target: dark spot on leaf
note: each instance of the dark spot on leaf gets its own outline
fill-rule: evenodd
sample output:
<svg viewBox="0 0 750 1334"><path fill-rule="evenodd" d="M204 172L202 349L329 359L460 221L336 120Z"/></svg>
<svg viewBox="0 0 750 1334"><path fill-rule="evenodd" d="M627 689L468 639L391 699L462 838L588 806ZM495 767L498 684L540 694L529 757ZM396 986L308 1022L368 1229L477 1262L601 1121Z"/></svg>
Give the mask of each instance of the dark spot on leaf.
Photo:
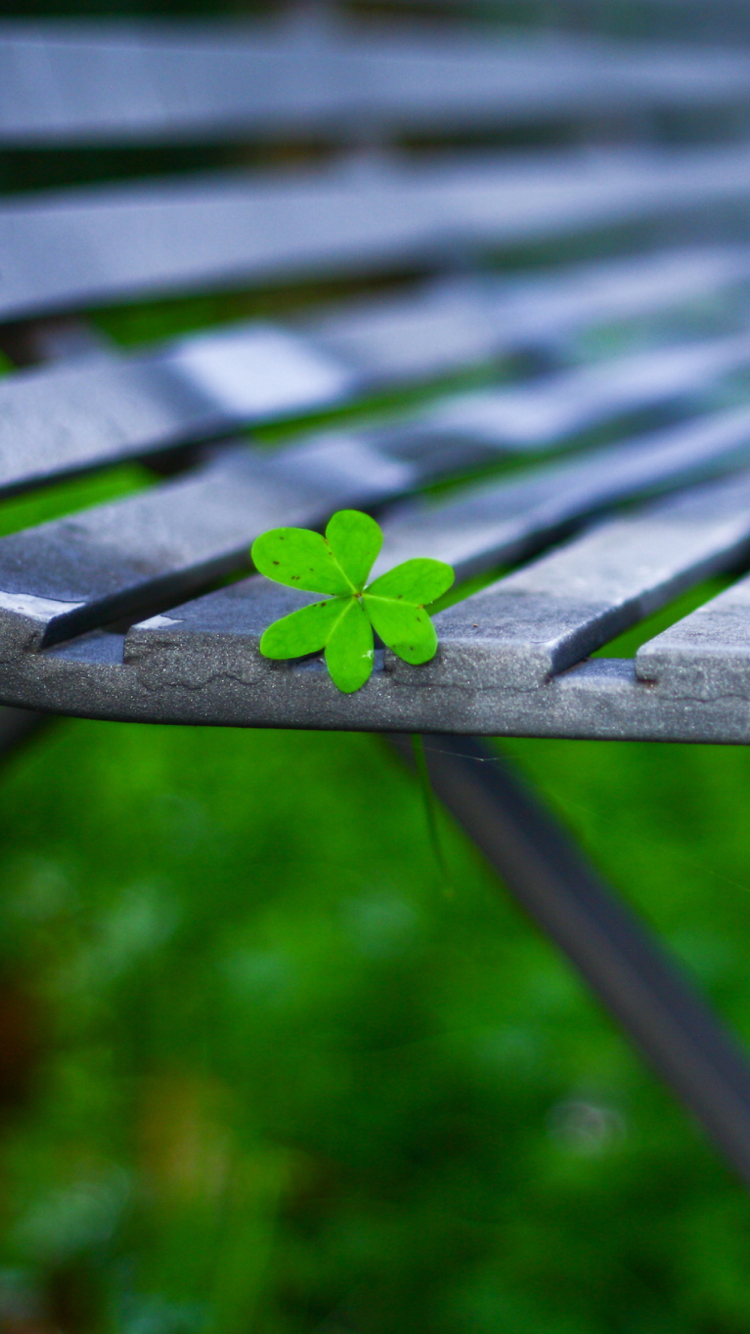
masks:
<svg viewBox="0 0 750 1334"><path fill-rule="evenodd" d="M275 565L279 565L280 563L279 561L275 560L274 559L272 563Z"/></svg>

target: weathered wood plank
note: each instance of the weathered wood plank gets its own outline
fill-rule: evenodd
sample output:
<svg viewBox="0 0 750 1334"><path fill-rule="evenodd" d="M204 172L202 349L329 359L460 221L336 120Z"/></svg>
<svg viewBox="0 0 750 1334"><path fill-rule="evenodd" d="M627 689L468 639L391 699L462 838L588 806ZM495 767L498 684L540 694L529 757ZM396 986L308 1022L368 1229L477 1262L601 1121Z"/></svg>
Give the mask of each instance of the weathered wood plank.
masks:
<svg viewBox="0 0 750 1334"><path fill-rule="evenodd" d="M431 683L482 688L493 686L534 689L581 660L703 578L727 568L750 551L750 474L744 472L726 480L701 487L623 519L610 521L435 617L439 638L438 655L423 668L413 668L388 654L386 664L399 681L417 686Z"/></svg>
<svg viewBox="0 0 750 1334"><path fill-rule="evenodd" d="M350 138L355 126L389 132L488 127L643 108L743 105L750 97L750 61L742 51L701 51L699 61L688 47L647 48L564 38L497 38L454 29L418 41L382 27L171 23L66 20L42 23L7 21L0 24L0 142L16 146L209 140L242 135L266 139L298 133Z"/></svg>
<svg viewBox="0 0 750 1334"><path fill-rule="evenodd" d="M9 703L78 716L135 721L203 725L472 734L747 744L750 740L750 702L736 697L685 702L635 679L632 662L596 659L568 671L538 690L478 689L432 686L416 689L398 682L378 664L370 682L357 694L347 697L336 690L322 663L273 664L247 653L193 659L191 654L177 654L123 662L123 636L96 631L83 639L1 663L0 698Z"/></svg>
<svg viewBox="0 0 750 1334"><path fill-rule="evenodd" d="M194 23L112 22L92 23L70 20L47 23L0 23L0 141L13 146L116 144L215 140L231 135L252 134L267 139L299 127L309 115L314 125L326 125L340 110L335 85L329 82L330 62L326 54L281 28L278 33L262 25L218 24L214 28Z"/></svg>
<svg viewBox="0 0 750 1334"><path fill-rule="evenodd" d="M76 634L156 602L173 603L220 574L243 566L248 546L259 531L280 523L317 524L336 507L369 503L413 489L420 477L419 464L393 459L372 448L362 436L334 433L313 438L268 457L241 446L221 455L198 472L136 496L0 539L0 640L5 656ZM538 474L481 488L464 497L431 507L409 505L405 513L384 519L386 541L380 567L412 555L434 555L455 565L459 576L531 553L587 515L633 495L675 485L715 469L728 468L750 450L750 409L746 409L543 470ZM211 604L196 603L199 619ZM241 650L242 627L238 621L235 635Z"/></svg>
<svg viewBox="0 0 750 1334"><path fill-rule="evenodd" d="M30 370L0 379L0 494L30 486L54 477L227 432L243 424L284 417L345 400L377 379L361 350L348 357L345 335L334 341L318 333L331 327L328 315L286 329L257 322L212 330L129 356L97 355ZM400 426L369 433L372 442L396 455L419 458L423 472L461 466L504 448L520 449L553 443L578 424L680 394L693 394L746 357L747 340L739 337L653 351L645 358L617 359L591 371L572 371L525 387L453 398ZM450 317L458 326L448 353L452 331L444 321L436 345L415 336L420 321L430 328L431 296L405 301L391 315L389 327L402 348L418 347L423 371L443 369L448 354L454 367L495 351L501 337L507 350L559 337L561 327L657 309L674 300L715 293L750 271L750 252L730 249L651 257L621 265L585 266L561 279L556 273L485 294L470 279L450 288ZM357 316L346 317L346 331L367 330L368 312L361 306ZM376 322L380 319L377 301L371 307Z"/></svg>
<svg viewBox="0 0 750 1334"><path fill-rule="evenodd" d="M750 408L743 407L692 421L615 446L610 446L538 469L515 480L476 487L447 502L418 506L410 504L387 522L388 542L374 568L376 573L397 562L419 556L430 556L450 562L462 579L497 564L515 562L532 553L541 536L549 542L564 534L572 523L635 496L666 491L717 472L727 471L750 458Z"/></svg>
<svg viewBox="0 0 750 1334"><path fill-rule="evenodd" d="M493 247L545 238L747 198L750 191L750 150L743 146L660 153L551 154L510 160L487 157L458 164L454 160L381 166L363 171L338 167L287 176L281 173L223 175L155 181L10 198L0 207L0 317L5 319L157 293L203 289L245 282L289 280L320 273L382 272L406 263L424 265L454 252L457 243Z"/></svg>
<svg viewBox="0 0 750 1334"><path fill-rule="evenodd" d="M698 435L695 427L654 437L614 451L605 448L581 460L544 469L539 475L485 488L472 497L440 504L422 514L411 509L404 515L384 518L385 545L376 570L415 555L431 555L456 565L459 576L531 553L587 514L632 496L677 483L713 467L729 466L741 451L747 459L750 446L750 409L724 418ZM161 673L167 663L179 660L180 678L185 684L193 671L198 681L220 668L239 672L242 677L261 661L258 651L259 638L270 621L315 597L275 587L264 580L252 578L173 609L130 629L124 646L128 660L138 661L140 671ZM418 671L416 682L429 684L429 667ZM719 520L714 523L714 537L721 527ZM735 528L746 521L735 517Z"/></svg>
<svg viewBox="0 0 750 1334"><path fill-rule="evenodd" d="M489 274L441 277L404 296L357 301L322 315L317 313L297 326L325 350L375 381L427 378L475 362L482 362L521 347L563 348L563 341L583 328L679 308L697 298L717 294L746 281L750 273L750 252L742 246L710 246L652 252L605 262L570 265L520 277L493 279Z"/></svg>
<svg viewBox="0 0 750 1334"><path fill-rule="evenodd" d="M750 701L750 579L744 578L642 646L636 655L635 668L638 680L658 684L660 693L681 701L686 709L696 708L704 701Z"/></svg>
<svg viewBox="0 0 750 1334"><path fill-rule="evenodd" d="M750 332L729 337L667 347L568 370L517 386L485 389L444 399L419 418L388 433L394 449L402 438L408 453L427 453L431 449L446 456L453 441L457 467L462 453L473 460L502 451L529 452L545 449L611 419L669 402L697 397L730 373L750 363Z"/></svg>
<svg viewBox="0 0 750 1334"><path fill-rule="evenodd" d="M209 580L249 563L248 547L261 530L283 523L316 525L341 504L367 504L408 489L415 482L415 469L377 455L356 437L323 436L273 456L263 456L243 445L223 449L216 458L194 473L130 497L0 539L0 639L5 653L36 648L121 616L156 599L175 600Z"/></svg>
<svg viewBox="0 0 750 1334"><path fill-rule="evenodd" d="M18 373L0 380L0 493L7 493L76 471L149 454L182 443L228 432L236 426L295 414L340 402L353 392L357 376L293 332L257 322L178 340L161 349L127 357L95 356Z"/></svg>

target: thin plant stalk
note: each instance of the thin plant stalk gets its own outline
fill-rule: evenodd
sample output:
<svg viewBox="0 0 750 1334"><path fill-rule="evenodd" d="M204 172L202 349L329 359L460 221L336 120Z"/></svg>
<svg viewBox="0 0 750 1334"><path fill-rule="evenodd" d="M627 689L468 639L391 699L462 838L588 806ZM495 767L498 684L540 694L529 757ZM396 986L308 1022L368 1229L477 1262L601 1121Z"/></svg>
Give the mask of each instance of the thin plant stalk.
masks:
<svg viewBox="0 0 750 1334"><path fill-rule="evenodd" d="M436 862L440 872L446 894L453 895L454 889L444 852L439 827L435 797L430 778L422 734L412 734L411 738L415 765L422 793L429 839Z"/></svg>

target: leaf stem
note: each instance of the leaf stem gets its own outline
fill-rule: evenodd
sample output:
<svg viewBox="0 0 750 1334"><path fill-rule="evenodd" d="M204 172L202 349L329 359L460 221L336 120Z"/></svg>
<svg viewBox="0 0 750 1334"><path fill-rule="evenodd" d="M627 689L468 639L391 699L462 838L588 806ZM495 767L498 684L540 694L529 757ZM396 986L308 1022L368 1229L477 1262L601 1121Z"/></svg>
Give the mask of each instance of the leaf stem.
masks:
<svg viewBox="0 0 750 1334"><path fill-rule="evenodd" d="M440 836L434 790L431 783L422 734L412 734L411 738L416 770L421 788L430 843L442 878L446 895L453 896L454 888L449 871Z"/></svg>

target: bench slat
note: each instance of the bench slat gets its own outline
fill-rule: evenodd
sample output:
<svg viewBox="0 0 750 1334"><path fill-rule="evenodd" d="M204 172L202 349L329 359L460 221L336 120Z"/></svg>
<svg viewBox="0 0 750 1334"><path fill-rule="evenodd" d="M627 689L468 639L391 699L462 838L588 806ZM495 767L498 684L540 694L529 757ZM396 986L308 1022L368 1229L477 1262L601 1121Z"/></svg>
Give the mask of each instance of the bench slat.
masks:
<svg viewBox="0 0 750 1334"><path fill-rule="evenodd" d="M266 138L288 131L310 116L314 123L325 125L339 111L335 85L329 82L330 62L325 53L308 50L291 36L226 24L212 30L189 24L164 25L107 23L93 25L70 21L53 24L0 24L0 142L15 146L202 141L248 132Z"/></svg>
<svg viewBox="0 0 750 1334"><path fill-rule="evenodd" d="M635 669L639 680L658 683L660 692L680 700L684 707L691 708L702 701L735 701L738 706L750 700L750 579L744 578L642 646L636 654Z"/></svg>
<svg viewBox="0 0 750 1334"><path fill-rule="evenodd" d="M728 467L750 449L750 409L702 425L664 433L615 450L603 449L577 460L546 468L536 476L493 485L466 499L444 503L421 513L412 507L404 514L384 517L385 549L374 570L386 569L399 560L418 555L431 555L455 564L459 578L478 569L518 560L564 532L572 523L601 508L654 489L677 484L713 468ZM160 654L186 653L199 673L203 655L209 662L213 651L238 661L255 654L261 633L274 618L316 598L288 589L277 589L267 581L251 578L171 610L168 614L132 627L126 639L126 652L136 654L140 663L154 656L154 670Z"/></svg>
<svg viewBox="0 0 750 1334"><path fill-rule="evenodd" d="M0 493L7 493L79 470L153 453L178 444L222 433L242 424L288 416L322 406L331 406L351 396L357 377L292 332L257 323L178 340L162 350L129 357L103 355L22 372L0 380Z"/></svg>
<svg viewBox="0 0 750 1334"><path fill-rule="evenodd" d="M750 475L746 472L651 507L645 512L606 524L436 616L440 645L437 657L419 671L387 654L386 662L404 684L438 684L482 688L493 686L531 690L578 662L703 578L727 568L750 550Z"/></svg>
<svg viewBox="0 0 750 1334"><path fill-rule="evenodd" d="M334 169L287 177L282 173L177 179L6 199L0 210L0 318L8 319L58 309L186 289L203 289L244 281L288 280L316 273L383 272L405 262L422 265L454 251L457 243L489 245L529 242L603 225L626 222L717 202L745 199L750 191L750 148L664 153L561 154L509 160L483 158L458 166L455 161L358 171Z"/></svg>
<svg viewBox="0 0 750 1334"><path fill-rule="evenodd" d="M263 456L243 445L222 450L215 459L192 474L133 496L0 539L0 636L6 651L37 648L116 618L156 600L176 600L212 579L249 564L249 545L263 529L281 524L318 525L338 506L368 504L412 488L418 475L413 467L384 458L354 436L322 436L273 456Z"/></svg>
<svg viewBox="0 0 750 1334"><path fill-rule="evenodd" d="M355 434L330 433L266 457L243 447L185 478L141 494L0 539L0 635L5 651L35 649L156 602L174 602L208 580L245 564L247 548L260 531L282 523L317 524L337 506L365 504L414 489L420 475L417 465L387 458ZM545 469L537 475L484 488L468 497L385 519L386 547L376 569L409 555L434 555L455 565L459 576L528 554L587 514L650 489L673 485L714 468L727 468L750 448L750 408L705 423Z"/></svg>
<svg viewBox="0 0 750 1334"><path fill-rule="evenodd" d="M750 61L742 51L701 51L700 61L688 48L670 47L645 52L633 46L545 37L496 41L455 31L417 41L377 30L296 29L292 26L231 25L88 23L69 21L52 23L0 23L0 142L15 146L208 140L243 134L267 140L297 132L350 137L353 126L396 132L498 126L642 108L742 105L750 99Z"/></svg>
<svg viewBox="0 0 750 1334"><path fill-rule="evenodd" d="M319 346L374 380L418 379L491 358L518 347L559 345L562 339L587 326L637 317L683 305L693 299L719 293L731 285L743 283L750 274L750 253L746 248L725 246L669 250L614 261L573 265L518 279L493 280L489 275L440 278L405 297L354 302L330 314L317 315L299 325Z"/></svg>
<svg viewBox="0 0 750 1334"><path fill-rule="evenodd" d="M413 504L388 522L388 541L373 570L377 573L402 560L428 555L452 563L461 579L500 564L518 560L530 554L541 533L550 539L564 532L569 523L643 493L668 490L714 471L725 471L750 457L750 408L742 407L685 423L615 446L608 446L540 469L518 479L479 487L450 501L418 507Z"/></svg>
<svg viewBox="0 0 750 1334"><path fill-rule="evenodd" d="M254 534L279 522L318 524L339 505L370 505L408 493L433 475L506 447L534 450L619 414L700 392L750 357L750 334L740 333L547 376L532 384L454 397L403 427L316 436L271 457L237 444L211 450L200 470L137 495L0 541L0 621L5 699L96 714L199 721L607 735L750 739L750 578L642 649L636 671L578 659L697 579L725 568L750 551L750 472L705 482L750 460L750 409L737 409L437 501L408 500L385 514L382 569L413 554L451 560L460 577L527 557L619 502L704 479L701 487L628 518L611 520L440 616L441 653L425 670L386 658L361 696L343 701L319 664L268 664L256 649L264 625L301 598L257 578L199 597L209 580L243 567ZM473 253L748 202L750 147L388 159L373 152L322 169L162 180L7 198L0 204L0 319L15 319L105 302L233 285L437 267ZM665 107L738 107L750 101L750 59L743 52L693 53L578 42L488 44L480 38L449 44L327 29L240 27L117 25L72 25L0 25L0 142L18 147L315 137L356 145L487 126ZM218 331L127 357L97 355L70 365L11 376L0 385L0 491L78 469L225 433L237 425L340 401L374 381L431 375L527 345L572 358L562 339L587 323L655 311L748 278L747 253L726 249L706 255L588 267L519 284L447 279L416 297L299 321L296 332L255 326ZM154 606L172 607L120 636L99 627ZM745 298L732 296L725 312L736 319Z"/></svg>
<svg viewBox="0 0 750 1334"><path fill-rule="evenodd" d="M409 454L449 448L451 441L457 443L457 465L462 453L479 456L482 446L491 455L501 450L531 451L544 449L612 418L678 399L702 394L725 375L750 363L750 332L727 338L653 349L648 352L559 373L519 387L488 389L444 399L414 422L396 428L387 435L395 449L400 438Z"/></svg>
<svg viewBox="0 0 750 1334"><path fill-rule="evenodd" d="M329 316L284 329L256 322L216 329L131 356L103 356L29 370L0 380L0 494L74 471L149 453L253 423L343 401L378 378L365 370L363 356L346 357L346 338L328 339ZM454 398L400 427L370 434L390 452L419 455L423 469L463 466L505 447L522 448L552 443L567 431L628 407L639 406L703 388L745 354L743 340L736 338L655 351L643 359L619 359L597 369L548 378L529 388ZM561 327L652 310L679 298L710 294L750 273L750 251L730 250L651 256L637 264L582 266L574 274L512 284L510 292L490 288L487 294L471 280L449 285L452 303L459 287L463 318L451 351L453 368L496 350L501 337L507 350L558 337ZM421 351L423 372L428 364L427 348L414 336L416 323L429 320L431 297L401 303L391 314L390 329ZM367 326L368 310L362 306L346 328ZM536 434L529 431L530 414L535 413ZM447 347L442 341L435 372Z"/></svg>
<svg viewBox="0 0 750 1334"><path fill-rule="evenodd" d="M131 644L127 663L123 663L123 636L95 631L89 635L38 654L24 654L3 666L2 698L25 706L86 717L189 724L405 732L455 732L469 734L735 743L750 743L750 713L746 701L735 697L686 703L635 680L632 662L596 659L569 670L539 690L424 688L406 687L378 664L369 684L353 697L338 693L322 664L315 660L300 664L270 663L236 641L212 635L192 653L185 635L174 652L151 653L153 645Z"/></svg>
<svg viewBox="0 0 750 1334"><path fill-rule="evenodd" d="M178 444L228 433L233 428L344 401L358 385L355 377L287 332L252 324L181 340L160 351L122 359L100 356L22 373L0 382L0 493L7 493L79 470L158 452ZM719 376L750 361L750 335L673 348L655 349L644 357L615 359L600 366L547 377L528 388L506 389L452 397L401 425L376 428L361 433L371 444L400 459L418 461L425 478L482 462L505 450L527 451L559 444L580 429L625 412L705 391Z"/></svg>

